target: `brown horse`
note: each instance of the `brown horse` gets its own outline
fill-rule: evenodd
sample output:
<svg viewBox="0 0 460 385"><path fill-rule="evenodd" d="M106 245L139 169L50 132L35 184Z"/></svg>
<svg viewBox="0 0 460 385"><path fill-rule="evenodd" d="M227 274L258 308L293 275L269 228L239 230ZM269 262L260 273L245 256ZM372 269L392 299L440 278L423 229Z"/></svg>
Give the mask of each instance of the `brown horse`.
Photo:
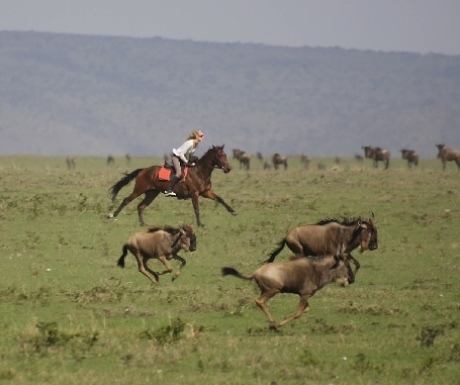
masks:
<svg viewBox="0 0 460 385"><path fill-rule="evenodd" d="M224 146L212 146L201 158L197 160L196 166L188 168L188 174L176 186L174 190L178 199L186 199L191 198L198 226L203 226L200 220L199 205L199 196L214 200L223 205L233 216L237 214L224 200L212 191L211 187L211 174L215 167L221 169L226 173L230 172L231 168L228 162L226 154L224 150ZM135 179L135 184L133 192L128 196L124 198L122 202L116 211L108 215L108 218L116 217L124 207L140 195L145 194L145 196L138 206L138 213L140 225L144 225L143 212L161 192L166 191L169 185L169 181L165 180L160 180L159 173L162 166L156 165L146 168L138 169L128 174L112 186L109 190L113 201L121 189Z"/></svg>
<svg viewBox="0 0 460 385"><path fill-rule="evenodd" d="M444 171L446 168L446 162L449 161L455 161L458 167L458 171L460 171L460 150L445 147L445 144L435 144L438 149L438 153L437 157L441 159L442 161Z"/></svg>

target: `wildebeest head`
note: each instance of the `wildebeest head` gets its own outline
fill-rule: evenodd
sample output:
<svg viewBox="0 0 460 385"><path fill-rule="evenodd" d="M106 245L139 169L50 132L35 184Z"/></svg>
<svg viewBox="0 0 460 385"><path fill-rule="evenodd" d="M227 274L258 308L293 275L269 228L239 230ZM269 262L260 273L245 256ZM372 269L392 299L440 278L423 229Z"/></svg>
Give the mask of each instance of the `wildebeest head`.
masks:
<svg viewBox="0 0 460 385"><path fill-rule="evenodd" d="M358 225L361 229L360 240L360 252L364 252L366 250L376 250L378 247L378 234L376 225L374 219L374 213L372 213L372 217L367 220L363 220L359 221Z"/></svg>
<svg viewBox="0 0 460 385"><path fill-rule="evenodd" d="M192 252L196 250L196 236L195 234L192 226L184 224L185 225L183 225L179 227L182 235L181 238L183 238L182 244L181 247L186 251L190 251Z"/></svg>
<svg viewBox="0 0 460 385"><path fill-rule="evenodd" d="M355 279L353 271L347 258L341 258L336 261L335 265L330 270L335 270L334 275L334 281L341 286L346 286L346 285L354 283Z"/></svg>
<svg viewBox="0 0 460 385"><path fill-rule="evenodd" d="M438 153L437 158L441 158L442 156L443 149L445 148L445 144L436 144L436 146L438 149Z"/></svg>

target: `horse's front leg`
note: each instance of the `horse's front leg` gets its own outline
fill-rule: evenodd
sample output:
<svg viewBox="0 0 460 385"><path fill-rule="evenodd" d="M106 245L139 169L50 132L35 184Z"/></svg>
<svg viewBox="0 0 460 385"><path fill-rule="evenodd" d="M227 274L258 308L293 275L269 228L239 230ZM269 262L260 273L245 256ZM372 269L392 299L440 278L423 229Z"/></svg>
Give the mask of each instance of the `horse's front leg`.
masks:
<svg viewBox="0 0 460 385"><path fill-rule="evenodd" d="M211 190L207 190L203 192L202 191L201 195L206 198L212 199L212 200L216 201L224 206L227 210L227 211L233 215L237 215L237 214L233 209L233 208L228 205L221 197L216 194Z"/></svg>
<svg viewBox="0 0 460 385"><path fill-rule="evenodd" d="M197 225L200 227L204 226L201 222L200 218L199 207L199 201L198 199L199 195L197 194L193 194L191 198L194 211L196 217Z"/></svg>

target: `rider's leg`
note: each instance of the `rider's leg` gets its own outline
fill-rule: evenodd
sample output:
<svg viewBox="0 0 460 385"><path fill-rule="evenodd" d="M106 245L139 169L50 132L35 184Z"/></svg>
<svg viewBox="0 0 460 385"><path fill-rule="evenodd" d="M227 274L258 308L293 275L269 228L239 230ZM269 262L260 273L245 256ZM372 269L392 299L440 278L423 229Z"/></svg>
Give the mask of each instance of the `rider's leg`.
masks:
<svg viewBox="0 0 460 385"><path fill-rule="evenodd" d="M174 186L177 184L181 177L181 167L180 162L178 157L174 156L172 156L172 162L175 170L175 174L171 175L169 189L164 193L168 196L173 196L177 195L173 192Z"/></svg>

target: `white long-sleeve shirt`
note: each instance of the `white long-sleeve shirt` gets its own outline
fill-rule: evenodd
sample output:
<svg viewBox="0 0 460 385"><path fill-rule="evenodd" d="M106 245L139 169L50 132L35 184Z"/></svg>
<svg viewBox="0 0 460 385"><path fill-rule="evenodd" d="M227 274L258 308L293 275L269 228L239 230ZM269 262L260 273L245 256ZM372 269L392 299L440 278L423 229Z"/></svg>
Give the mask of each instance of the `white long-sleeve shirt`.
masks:
<svg viewBox="0 0 460 385"><path fill-rule="evenodd" d="M186 141L178 148L173 150L173 154L180 158L184 163L188 163L190 155L194 153L196 148L194 148L193 143L194 145L193 139L190 139Z"/></svg>

